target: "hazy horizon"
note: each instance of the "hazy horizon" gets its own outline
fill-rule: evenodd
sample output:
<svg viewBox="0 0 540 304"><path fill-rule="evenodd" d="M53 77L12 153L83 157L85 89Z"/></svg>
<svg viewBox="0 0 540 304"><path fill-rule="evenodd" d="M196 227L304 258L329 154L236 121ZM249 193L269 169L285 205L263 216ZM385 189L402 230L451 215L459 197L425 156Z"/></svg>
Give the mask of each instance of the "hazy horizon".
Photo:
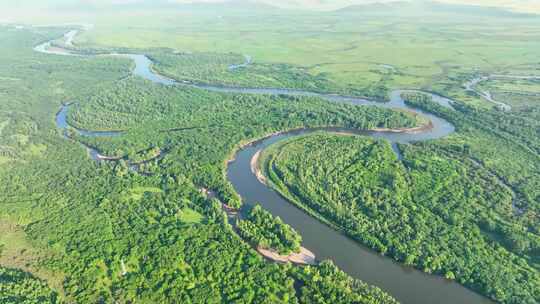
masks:
<svg viewBox="0 0 540 304"><path fill-rule="evenodd" d="M53 13L61 13L57 10L63 11L84 12L98 9L131 7L132 8L152 6L157 7L162 6L173 7L177 4L219 4L252 5L256 4L272 6L278 8L300 10L329 11L341 9L350 6L374 4L390 4L399 2L408 3L434 3L489 7L505 9L512 11L524 13L540 13L540 2L532 0L337 0L333 1L319 0L156 0L152 1L146 0L114 0L110 1L102 0L48 0L44 1L30 0L23 0L15 3L0 3L0 19L15 19L24 17L24 15L19 16L18 13L31 12L38 12L44 9L49 10Z"/></svg>

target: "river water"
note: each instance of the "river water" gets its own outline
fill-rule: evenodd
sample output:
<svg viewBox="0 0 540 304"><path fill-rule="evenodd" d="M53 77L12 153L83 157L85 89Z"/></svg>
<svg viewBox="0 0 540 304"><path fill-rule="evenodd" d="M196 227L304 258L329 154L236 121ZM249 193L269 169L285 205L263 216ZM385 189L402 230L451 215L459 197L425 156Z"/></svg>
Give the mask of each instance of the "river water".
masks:
<svg viewBox="0 0 540 304"><path fill-rule="evenodd" d="M256 152L284 139L315 131L317 130L302 130L275 135L259 141L241 149L227 168L227 177L247 205L258 203L274 215L278 216L302 235L304 246L316 254L318 260L330 259L338 266L353 277L360 279L367 283L375 285L388 292L400 302L406 304L445 304L494 303L489 300L456 283L437 276L426 274L418 270L395 263L392 259L382 256L352 240L340 232L333 229L292 205L277 193L260 182L251 170L250 162ZM358 131L348 129L326 128L331 131L342 131L389 140L398 154L395 143L406 143L441 138L454 132L454 127L444 119L405 105L401 97L402 90L392 91L390 102L384 103L351 97L317 93L299 90L247 88L239 88L181 83L154 73L151 68L152 63L148 57L138 54L110 54L130 57L135 63L133 74L153 82L165 85L187 85L218 92L256 94L281 94L311 96L318 96L332 102L341 102L406 110L423 114L432 121L433 128L413 133ZM50 48L51 42L46 42L33 48L42 53L61 55L78 55L62 49ZM69 106L63 106L57 117L57 126L62 129L68 128L66 117ZM76 130L86 136L118 136L119 132L99 132ZM435 101L444 106L451 108L452 100L425 92L431 95ZM70 43L76 33L70 32L65 37ZM98 151L91 151L94 156Z"/></svg>

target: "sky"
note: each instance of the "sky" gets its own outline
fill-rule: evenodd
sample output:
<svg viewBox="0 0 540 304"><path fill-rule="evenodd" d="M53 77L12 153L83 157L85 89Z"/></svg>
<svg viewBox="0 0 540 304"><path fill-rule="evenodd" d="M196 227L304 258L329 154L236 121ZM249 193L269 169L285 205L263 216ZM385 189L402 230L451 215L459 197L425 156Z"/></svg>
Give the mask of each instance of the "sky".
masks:
<svg viewBox="0 0 540 304"><path fill-rule="evenodd" d="M47 13L53 13L56 11L64 11L69 10L81 12L95 10L113 5L120 7L129 5L133 7L138 4L154 5L165 4L206 3L242 2L251 3L261 3L278 7L292 9L323 10L335 10L352 5L367 4L377 2L395 2L399 0L0 0L0 21L12 19L16 19L25 13L39 14L43 14L43 10L47 9ZM471 5L493 6L521 12L536 13L540 13L540 0L431 0L438 2ZM409 2L430 1L428 0L401 0Z"/></svg>

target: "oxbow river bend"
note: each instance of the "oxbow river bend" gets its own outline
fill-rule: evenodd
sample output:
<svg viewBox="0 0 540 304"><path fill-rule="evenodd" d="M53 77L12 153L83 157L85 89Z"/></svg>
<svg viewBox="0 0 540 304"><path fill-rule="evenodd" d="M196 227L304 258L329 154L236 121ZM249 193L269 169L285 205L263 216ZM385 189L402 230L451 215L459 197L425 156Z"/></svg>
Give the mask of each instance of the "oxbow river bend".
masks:
<svg viewBox="0 0 540 304"><path fill-rule="evenodd" d="M388 292L400 302L406 304L451 304L494 303L488 299L456 283L437 276L426 274L418 270L395 263L392 259L382 256L350 239L340 232L333 229L310 216L285 200L276 192L260 182L252 171L250 162L255 153L281 140L318 130L299 130L269 136L239 150L227 167L227 177L241 197L246 205L252 205L257 202L274 215L280 217L300 233L303 239L303 246L314 252L318 260L330 259L343 270L352 276L379 287ZM192 84L176 81L154 73L151 68L152 62L143 54L113 54L109 55L130 57L136 64L132 74L159 84L192 86L213 91L229 93L262 94L278 94L318 96L332 102L341 102L398 109L403 109L424 115L432 121L432 127L416 132L385 132L367 131L333 128L325 128L325 130L351 133L389 140L393 145L395 152L400 156L396 143L406 143L441 138L454 132L453 125L439 117L405 105L401 96L404 90L392 91L390 102L384 103L346 96L320 94L308 91L281 89L239 88ZM36 51L51 55L80 55L61 48L51 47L51 40L35 47ZM68 126L66 119L68 106L63 106L58 113L56 121L58 128L65 130ZM76 130L86 136L121 136L119 132L95 132L84 130ZM433 100L444 106L450 107L453 101L427 92L422 93L433 95ZM77 31L70 31L63 37L70 46ZM89 149L93 158L99 160L97 151Z"/></svg>

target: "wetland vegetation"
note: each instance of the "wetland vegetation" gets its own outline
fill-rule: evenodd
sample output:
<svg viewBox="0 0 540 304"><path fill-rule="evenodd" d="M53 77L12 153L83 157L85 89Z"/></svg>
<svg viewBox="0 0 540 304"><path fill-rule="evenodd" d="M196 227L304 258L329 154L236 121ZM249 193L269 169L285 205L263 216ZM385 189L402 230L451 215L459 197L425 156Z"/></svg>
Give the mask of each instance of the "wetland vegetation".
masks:
<svg viewBox="0 0 540 304"><path fill-rule="evenodd" d="M248 211L226 176L227 163L241 146L269 135L288 130L332 126L353 130L409 128L425 124L426 117L395 109L331 102L318 96L271 95L213 91L187 85L164 86L132 75L133 61L123 56L62 56L35 52L33 47L81 26L74 25L33 27L28 23L59 23L69 15L94 20L97 25L68 40L54 42L53 47L67 47L87 54L130 53L148 55L156 72L182 82L220 86L295 89L319 93L365 96L384 103L395 88L422 89L455 99L451 107L440 106L422 93L405 93L406 103L454 124L456 132L444 138L394 145L383 139L322 132L295 137L272 145L262 153L261 166L270 186L314 217L394 261L456 282L499 303L537 303L540 299L540 109L537 79L495 77L476 86L512 107L508 112L499 110L476 93L464 89L464 83L478 77L497 74L531 76L539 75L540 24L538 17L493 9L423 3L374 4L327 12L283 10L262 5L218 4L182 5L158 2L146 10L135 4L123 4L123 9L96 1L80 8L8 16L27 25L0 25L0 263L0 303L145 303L399 303L391 293L352 277L330 261L303 267L266 261L251 245L272 248L283 254L297 251L303 237L284 221L258 206ZM230 225L222 203L244 212L236 230ZM66 134L55 125L55 116L64 103L68 105ZM119 161L96 161L88 157L88 147ZM90 136L75 129L97 131L123 131L117 136ZM211 189L216 198L205 197L200 188Z"/></svg>
<svg viewBox="0 0 540 304"><path fill-rule="evenodd" d="M160 53L154 52L149 54L149 58L155 63L154 69L159 73L182 82L239 87L262 88L278 88L302 90L320 93L330 93L354 96L367 96L384 100L388 99L388 90L382 86L376 90L363 90L350 86L344 86L332 80L324 73L312 74L306 68L289 64L262 63L254 62L247 64L241 68L231 69L232 65L238 65L245 60L244 56L237 54L187 53L173 53L169 50Z"/></svg>

